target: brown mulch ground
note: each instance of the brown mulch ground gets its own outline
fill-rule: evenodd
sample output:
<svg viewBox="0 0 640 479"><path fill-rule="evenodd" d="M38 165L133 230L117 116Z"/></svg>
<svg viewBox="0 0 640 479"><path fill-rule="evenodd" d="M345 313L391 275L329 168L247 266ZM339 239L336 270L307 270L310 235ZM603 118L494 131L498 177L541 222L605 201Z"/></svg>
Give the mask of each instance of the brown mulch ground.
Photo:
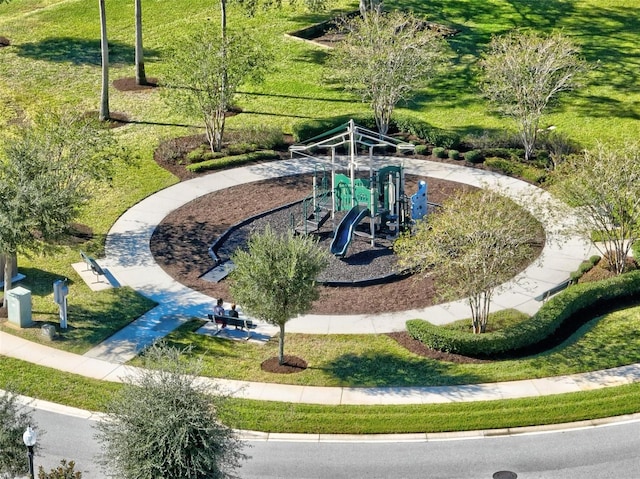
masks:
<svg viewBox="0 0 640 479"><path fill-rule="evenodd" d="M157 78L147 78L147 84L143 85L137 85L135 77L127 77L114 80L113 85L116 89L120 91L137 92L143 92L151 90L158 87L158 82Z"/></svg>
<svg viewBox="0 0 640 479"><path fill-rule="evenodd" d="M185 285L213 297L232 301L228 281L224 280L216 284L199 278L215 265L208 254L208 248L213 240L233 225L248 217L286 203L301 199L310 194L312 182L310 174L292 177L285 177L236 186L201 197L169 214L156 229L152 237L150 247L158 264L170 275ZM371 314L420 308L434 304L433 278L408 277L392 283L361 287L335 287L321 286L321 299L314 303L311 313L339 315L350 314ZM440 203L446 197L466 186L458 183L428 178L430 201ZM415 191L418 178L407 180L407 191Z"/></svg>
<svg viewBox="0 0 640 479"><path fill-rule="evenodd" d="M149 246L158 264L169 274L186 286L214 297L232 301L227 282L213 283L199 278L214 266L207 250L213 240L233 225L248 217L281 205L304 198L311 193L312 175L299 175L239 185L201 197L169 214L155 230ZM418 278L414 276L390 283L363 287L321 287L321 298L313 306L311 313L339 315L348 314L375 314L382 311L398 311L421 308L434 304L434 286L432 278ZM431 350L404 332L388 334L401 345L416 354L438 360L460 363L477 363L485 360ZM458 183L430 178L426 178L429 190L429 201L439 203L460 189L472 187ZM308 366L302 358L287 355L284 365L279 364L277 358L271 358L262 364L262 370L278 373L293 373L303 371ZM163 155L155 154L156 160L160 166L169 170L183 181L198 175L189 173L175 161L166 161ZM406 189L409 195L416 190L419 177L408 176ZM183 138L182 143L194 143L194 148L202 140L197 137Z"/></svg>

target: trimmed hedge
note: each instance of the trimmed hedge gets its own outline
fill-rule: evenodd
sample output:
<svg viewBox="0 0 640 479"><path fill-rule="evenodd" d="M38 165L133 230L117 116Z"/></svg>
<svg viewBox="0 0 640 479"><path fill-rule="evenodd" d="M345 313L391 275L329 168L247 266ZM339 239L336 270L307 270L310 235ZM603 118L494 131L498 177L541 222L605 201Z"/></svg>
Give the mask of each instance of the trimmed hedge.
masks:
<svg viewBox="0 0 640 479"><path fill-rule="evenodd" d="M186 169L192 172L197 173L207 171L222 169L239 166L246 163L265 160L271 160L279 158L279 154L272 150L263 150L249 153L210 160L192 164L186 165Z"/></svg>
<svg viewBox="0 0 640 479"><path fill-rule="evenodd" d="M549 299L531 319L512 327L489 333L475 334L446 329L418 319L406 321L407 329L410 335L432 349L470 356L483 357L503 354L531 346L544 340L550 336L563 324L579 314L589 314L595 308L615 299L631 299L640 297L640 270L598 282L573 285L561 293Z"/></svg>

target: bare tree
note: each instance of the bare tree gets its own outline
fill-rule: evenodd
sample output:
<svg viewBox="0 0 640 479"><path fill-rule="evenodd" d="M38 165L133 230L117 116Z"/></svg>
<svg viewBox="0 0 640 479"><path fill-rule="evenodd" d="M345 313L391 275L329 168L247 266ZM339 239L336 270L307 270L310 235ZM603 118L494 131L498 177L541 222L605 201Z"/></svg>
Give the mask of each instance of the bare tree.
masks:
<svg viewBox="0 0 640 479"><path fill-rule="evenodd" d="M471 311L473 333L485 332L490 309L491 299L497 287L512 277L515 271L534 256L534 245L542 243L544 236L543 231L536 219L518 207L513 201L492 190L480 190L472 193L460 193L447 200L440 211L419 222L414 233L402 236L395 244L395 249L403 266L412 268L422 273L435 275L437 292L441 299L449 300L467 298Z"/></svg>
<svg viewBox="0 0 640 479"><path fill-rule="evenodd" d="M579 75L587 70L587 64L578 57L578 49L569 39L559 33L546 36L535 33L512 32L506 35L494 37L480 63L484 73L483 93L505 115L512 118L518 123L519 131L525 151L525 159L530 159L534 150L540 123L543 113L560 92L576 88Z"/></svg>
<svg viewBox="0 0 640 479"><path fill-rule="evenodd" d="M621 274L626 270L627 258L640 233L640 145L636 142L620 148L600 144L592 150L585 151L583 155L571 155L554 171L555 179L553 189L556 195L574 209L573 213L578 217L577 229L585 237L590 238L601 254L606 256L614 273Z"/></svg>
<svg viewBox="0 0 640 479"><path fill-rule="evenodd" d="M389 123L395 106L402 100L407 100L434 75L447 59L446 44L441 34L429 28L425 21L412 15L400 12L384 13L374 10L365 16L344 20L339 28L347 31L345 38L334 50L331 64L335 69L334 75L340 80L346 89L354 92L371 105L379 132L385 134L388 130Z"/></svg>

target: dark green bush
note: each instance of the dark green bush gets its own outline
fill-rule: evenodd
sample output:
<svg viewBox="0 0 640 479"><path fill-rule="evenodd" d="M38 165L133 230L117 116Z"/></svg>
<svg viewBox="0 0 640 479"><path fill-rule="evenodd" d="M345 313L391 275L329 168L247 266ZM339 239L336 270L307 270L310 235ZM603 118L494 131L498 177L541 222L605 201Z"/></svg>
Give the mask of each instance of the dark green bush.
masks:
<svg viewBox="0 0 640 479"><path fill-rule="evenodd" d="M597 255L593 255L589 258L589 262L594 266L600 261L601 257L602 256Z"/></svg>
<svg viewBox="0 0 640 479"><path fill-rule="evenodd" d="M460 158L460 154L458 150L452 149L448 151L448 157L451 159L455 160L459 160Z"/></svg>
<svg viewBox="0 0 640 479"><path fill-rule="evenodd" d="M190 171L196 173L207 171L239 166L253 161L270 160L279 158L279 156L274 150L263 150L244 154L225 157L188 165L185 167Z"/></svg>
<svg viewBox="0 0 640 479"><path fill-rule="evenodd" d="M254 145L252 149L245 152L261 149L274 149L279 148L285 145L283 134L280 128L261 125L255 125L226 131L224 136L225 142L231 145L238 144L245 144ZM237 154L244 153L239 151Z"/></svg>
<svg viewBox="0 0 640 479"><path fill-rule="evenodd" d="M438 158L446 158L447 156L446 149L442 147L434 147L432 150L432 155Z"/></svg>
<svg viewBox="0 0 640 479"><path fill-rule="evenodd" d="M484 156L482 151L478 150L473 150L466 152L464 156L466 161L476 164L481 163L484 161Z"/></svg>
<svg viewBox="0 0 640 479"><path fill-rule="evenodd" d="M425 145L420 144L415 146L415 154L422 155L427 155L428 153L428 147Z"/></svg>
<svg viewBox="0 0 640 479"><path fill-rule="evenodd" d="M207 145L201 145L201 146L189 152L186 156L187 163L192 164L201 162L208 161L225 156L225 153L219 152L212 152Z"/></svg>
<svg viewBox="0 0 640 479"><path fill-rule="evenodd" d="M488 167L492 169L503 173L507 175L514 176L521 176L523 169L523 165L520 164L511 160L500 158L493 158L486 158L484 164Z"/></svg>
<svg viewBox="0 0 640 479"><path fill-rule="evenodd" d="M520 149L510 148L491 148L485 149L483 151L485 158L492 157L507 159L514 161L518 161L524 158L524 150Z"/></svg>
<svg viewBox="0 0 640 479"><path fill-rule="evenodd" d="M443 351L470 356L489 357L515 351L540 342L552 335L562 324L584 314L588 314L596 308L620 300L626 300L640 297L640 271L636 271L601 281L574 285L548 300L531 319L516 326L489 333L475 334L449 330L418 319L407 321L407 329L411 336L419 340L428 347Z"/></svg>
<svg viewBox="0 0 640 479"><path fill-rule="evenodd" d="M227 146L227 152L228 156L239 155L252 152L260 149L258 145L254 143L244 142L240 142L238 143L234 143Z"/></svg>

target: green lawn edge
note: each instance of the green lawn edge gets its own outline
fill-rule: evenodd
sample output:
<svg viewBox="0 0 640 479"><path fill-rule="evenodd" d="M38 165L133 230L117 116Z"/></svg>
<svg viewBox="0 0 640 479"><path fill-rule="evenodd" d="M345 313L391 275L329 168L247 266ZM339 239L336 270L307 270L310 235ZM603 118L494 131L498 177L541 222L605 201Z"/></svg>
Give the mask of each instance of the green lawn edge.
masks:
<svg viewBox="0 0 640 479"><path fill-rule="evenodd" d="M374 434L429 433L497 429L567 423L626 415L640 412L640 382L627 385L559 395L503 400L439 404L404 405L319 405L227 398L220 403L219 412L222 422L235 429L267 432L321 434ZM102 381L33 364L3 355L0 364L0 385L25 396L95 412L102 412L106 401L123 386L118 383Z"/></svg>

